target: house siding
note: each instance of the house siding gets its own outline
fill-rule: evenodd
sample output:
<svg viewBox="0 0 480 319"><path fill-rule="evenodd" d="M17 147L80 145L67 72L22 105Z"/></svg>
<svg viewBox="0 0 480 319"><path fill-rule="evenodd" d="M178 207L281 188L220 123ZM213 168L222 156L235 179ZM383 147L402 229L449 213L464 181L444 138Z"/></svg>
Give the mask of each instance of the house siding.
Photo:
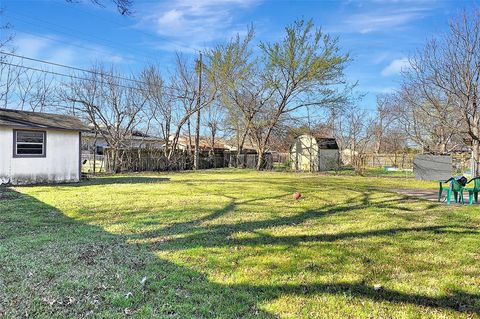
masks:
<svg viewBox="0 0 480 319"><path fill-rule="evenodd" d="M79 164L79 157L80 139L78 131L55 130L46 129L46 133L46 157L37 158L23 158L13 157L13 128L5 127L0 127L0 184L8 184L21 185L26 184L49 183L76 182L80 181Z"/></svg>

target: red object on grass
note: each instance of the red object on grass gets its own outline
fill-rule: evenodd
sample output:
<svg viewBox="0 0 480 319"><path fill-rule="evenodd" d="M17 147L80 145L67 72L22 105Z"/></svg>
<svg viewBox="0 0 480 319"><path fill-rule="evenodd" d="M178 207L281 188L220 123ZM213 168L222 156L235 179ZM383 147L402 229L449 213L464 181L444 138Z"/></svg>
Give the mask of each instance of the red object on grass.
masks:
<svg viewBox="0 0 480 319"><path fill-rule="evenodd" d="M293 194L293 198L297 200L301 198L301 196L302 196L300 192L296 192Z"/></svg>

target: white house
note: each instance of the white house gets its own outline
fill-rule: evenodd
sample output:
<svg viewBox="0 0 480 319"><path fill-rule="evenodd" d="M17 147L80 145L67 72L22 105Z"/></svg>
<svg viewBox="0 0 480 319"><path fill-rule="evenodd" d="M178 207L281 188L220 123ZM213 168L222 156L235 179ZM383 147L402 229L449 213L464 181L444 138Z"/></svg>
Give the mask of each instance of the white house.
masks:
<svg viewBox="0 0 480 319"><path fill-rule="evenodd" d="M315 137L311 135L304 134L297 137L293 143L290 150L291 168L295 170L316 171L322 171L338 169L340 162L340 154L338 145L335 138Z"/></svg>
<svg viewBox="0 0 480 319"><path fill-rule="evenodd" d="M79 182L81 175L81 156L80 152L81 142L81 132L89 129L84 126L78 118L62 115L21 111L5 109L0 109L0 184L12 184L16 185L23 184L73 182Z"/></svg>

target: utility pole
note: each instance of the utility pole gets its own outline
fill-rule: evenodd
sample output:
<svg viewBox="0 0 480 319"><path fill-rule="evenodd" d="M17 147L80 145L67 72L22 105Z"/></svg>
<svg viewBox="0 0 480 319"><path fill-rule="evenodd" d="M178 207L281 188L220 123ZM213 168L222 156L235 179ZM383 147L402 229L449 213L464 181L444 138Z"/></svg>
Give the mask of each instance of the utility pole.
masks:
<svg viewBox="0 0 480 319"><path fill-rule="evenodd" d="M198 81L197 104L197 110L196 127L195 138L194 161L194 168L195 170L199 169L199 153L200 131L200 110L201 100L202 78L202 66L203 68L202 59L202 53L200 52L199 56L197 73L198 71Z"/></svg>

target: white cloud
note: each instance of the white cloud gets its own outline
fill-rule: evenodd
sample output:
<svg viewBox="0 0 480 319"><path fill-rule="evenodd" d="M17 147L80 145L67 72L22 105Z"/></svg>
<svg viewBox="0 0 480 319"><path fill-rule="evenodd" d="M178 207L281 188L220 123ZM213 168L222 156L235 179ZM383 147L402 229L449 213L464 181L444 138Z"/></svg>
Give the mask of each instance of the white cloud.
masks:
<svg viewBox="0 0 480 319"><path fill-rule="evenodd" d="M374 86L370 87L368 86L363 88L366 93L379 94L386 94L394 92L396 89L396 87L390 86Z"/></svg>
<svg viewBox="0 0 480 319"><path fill-rule="evenodd" d="M71 39L66 39L50 34L39 34L37 35L17 32L13 44L18 55L37 59L41 59L61 64L72 66L88 67L92 62L102 62L116 64L125 62L125 58L100 45L75 41L71 41ZM26 60L23 64L29 64ZM34 65L38 66L38 63Z"/></svg>
<svg viewBox="0 0 480 319"><path fill-rule="evenodd" d="M424 16L424 11L420 9L411 9L405 10L396 10L388 12L384 12L380 11L376 12L371 12L360 14L356 14L350 17L347 23L348 27L352 30L356 30L362 34L379 31L388 31L408 25L411 22Z"/></svg>
<svg viewBox="0 0 480 319"><path fill-rule="evenodd" d="M152 7L148 6L141 9L143 18L138 26L152 30L165 39L156 47L166 50L181 50L185 51L194 48L200 48L214 41L228 37L235 31L247 27L238 25L236 21L236 14L243 10L247 10L258 4L261 0L171 0Z"/></svg>
<svg viewBox="0 0 480 319"><path fill-rule="evenodd" d="M381 75L384 76L390 76L398 74L403 70L407 69L409 64L408 59L404 57L404 58L395 59L381 71Z"/></svg>
<svg viewBox="0 0 480 319"><path fill-rule="evenodd" d="M357 29L362 33L367 33L388 28L392 28L397 27L403 25L413 19L413 16L408 14L399 14L401 15L377 16L358 17L353 20L353 24L358 26Z"/></svg>
<svg viewBox="0 0 480 319"><path fill-rule="evenodd" d="M23 34L17 35L14 39L14 45L19 53L26 56L33 57L37 57L47 48L51 45L51 41L47 39L41 38L32 35Z"/></svg>
<svg viewBox="0 0 480 319"><path fill-rule="evenodd" d="M370 49L366 55L366 56L371 62L372 63L376 65L384 62L389 59L392 55L392 52L388 51L383 51L375 53L372 53Z"/></svg>
<svg viewBox="0 0 480 319"><path fill-rule="evenodd" d="M342 11L341 20L335 19L331 28L334 32L349 33L358 33L365 34L375 32L388 32L404 30L416 21L424 18L433 13L433 8L441 5L434 0L414 0L400 0L396 1L388 0L371 0L369 1L352 1L346 5L349 11Z"/></svg>
<svg viewBox="0 0 480 319"><path fill-rule="evenodd" d="M49 53L50 59L53 61L57 61L57 63L60 63L68 65L74 64L78 57L75 51L70 48L56 48L50 51Z"/></svg>

